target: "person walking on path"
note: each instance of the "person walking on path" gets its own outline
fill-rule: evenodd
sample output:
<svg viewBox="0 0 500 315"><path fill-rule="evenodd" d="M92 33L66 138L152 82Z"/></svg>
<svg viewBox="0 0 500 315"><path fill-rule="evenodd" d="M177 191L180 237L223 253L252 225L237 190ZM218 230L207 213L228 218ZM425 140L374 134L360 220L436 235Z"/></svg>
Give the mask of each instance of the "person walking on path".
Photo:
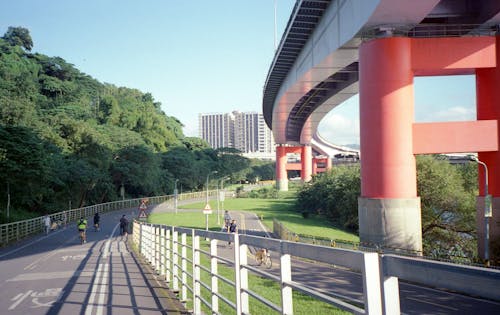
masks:
<svg viewBox="0 0 500 315"><path fill-rule="evenodd" d="M45 228L45 232L47 236L49 232L51 227L51 220L49 215L48 214L45 214L44 218L43 216L43 221Z"/></svg>
<svg viewBox="0 0 500 315"><path fill-rule="evenodd" d="M234 234L237 233L237 227L236 220L233 219L230 224L228 229L228 233ZM231 246L231 241L230 242L229 240L228 245Z"/></svg>
<svg viewBox="0 0 500 315"><path fill-rule="evenodd" d="M231 217L228 211L229 210L225 210L224 217L224 225L223 229L229 229L230 224L231 220Z"/></svg>
<svg viewBox="0 0 500 315"><path fill-rule="evenodd" d="M98 212L96 212L94 216L94 220L93 218L94 224L94 229L95 231L99 231L100 229L99 225L100 223L100 216Z"/></svg>
<svg viewBox="0 0 500 315"><path fill-rule="evenodd" d="M125 215L126 214L123 214L121 219L120 220L120 234L126 236L128 232L127 228L128 224L128 221Z"/></svg>
<svg viewBox="0 0 500 315"><path fill-rule="evenodd" d="M64 228L65 230L67 226L67 216L66 212L63 212L62 215L62 224Z"/></svg>

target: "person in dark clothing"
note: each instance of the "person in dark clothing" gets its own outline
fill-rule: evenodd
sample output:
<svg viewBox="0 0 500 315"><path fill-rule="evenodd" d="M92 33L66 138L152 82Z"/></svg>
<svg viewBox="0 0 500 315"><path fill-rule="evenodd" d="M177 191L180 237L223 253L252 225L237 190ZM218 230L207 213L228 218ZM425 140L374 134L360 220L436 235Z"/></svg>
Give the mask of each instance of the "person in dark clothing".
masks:
<svg viewBox="0 0 500 315"><path fill-rule="evenodd" d="M96 212L93 219L94 223L94 227L95 231L99 231L100 229L99 225L100 221L100 216L98 212Z"/></svg>
<svg viewBox="0 0 500 315"><path fill-rule="evenodd" d="M236 220L233 219L230 224L228 229L228 233L232 233L233 234L237 233L237 227ZM228 243L229 247L231 245L231 241L229 241Z"/></svg>
<svg viewBox="0 0 500 315"><path fill-rule="evenodd" d="M122 218L120 220L120 234L123 235L127 235L128 231L128 221L125 215L122 215Z"/></svg>

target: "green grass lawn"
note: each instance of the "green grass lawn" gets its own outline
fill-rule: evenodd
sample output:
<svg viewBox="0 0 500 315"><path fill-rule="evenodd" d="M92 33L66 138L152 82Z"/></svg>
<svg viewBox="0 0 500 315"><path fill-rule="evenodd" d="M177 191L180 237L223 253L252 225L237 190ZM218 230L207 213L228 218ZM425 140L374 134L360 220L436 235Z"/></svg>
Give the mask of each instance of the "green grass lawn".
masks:
<svg viewBox="0 0 500 315"><path fill-rule="evenodd" d="M344 240L354 242L359 242L359 237L355 234L337 227L323 217L316 215L310 216L307 219L303 218L302 214L294 210L294 206L295 200L291 198L283 199L232 198L224 200L224 208L230 211L245 211L252 212L262 217L265 225L272 230L273 218L279 221L288 229L297 234L314 236L337 240ZM205 207L205 202L200 202L181 206L178 208L181 209L200 209L199 213L184 215L181 210L177 215L173 214L152 214L160 216L171 223L164 222L164 224L197 228L205 228L205 217L200 210ZM219 228L217 225L217 201L211 200L210 205L213 210L213 214L209 216L209 229L215 230ZM223 211L220 211L221 216Z"/></svg>

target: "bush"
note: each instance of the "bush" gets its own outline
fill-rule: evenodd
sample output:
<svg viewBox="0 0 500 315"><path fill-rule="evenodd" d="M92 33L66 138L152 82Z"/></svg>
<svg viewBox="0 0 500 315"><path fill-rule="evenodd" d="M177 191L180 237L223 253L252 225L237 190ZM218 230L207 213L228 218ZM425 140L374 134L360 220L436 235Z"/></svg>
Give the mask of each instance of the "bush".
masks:
<svg viewBox="0 0 500 315"><path fill-rule="evenodd" d="M298 194L297 203L297 209L302 209L303 213L323 214L339 225L352 230L358 230L357 200L360 194L360 170L359 165L342 165L333 168L328 172L314 176L312 181L308 185L304 185Z"/></svg>

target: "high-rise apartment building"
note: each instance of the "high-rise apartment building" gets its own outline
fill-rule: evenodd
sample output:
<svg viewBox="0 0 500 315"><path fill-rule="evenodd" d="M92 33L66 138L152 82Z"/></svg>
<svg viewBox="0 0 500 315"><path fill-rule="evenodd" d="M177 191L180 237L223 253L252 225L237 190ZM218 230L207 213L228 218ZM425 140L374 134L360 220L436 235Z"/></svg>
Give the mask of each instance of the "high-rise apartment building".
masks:
<svg viewBox="0 0 500 315"><path fill-rule="evenodd" d="M213 113L211 114L199 114L199 133L200 137L209 143L212 148L230 147L234 147L234 119L231 114L223 113Z"/></svg>
<svg viewBox="0 0 500 315"><path fill-rule="evenodd" d="M199 123L200 137L209 143L212 148L228 147L235 148L244 153L258 153L269 154L275 151L274 141L271 130L266 125L262 114L255 112L244 112L234 111L230 113L199 114Z"/></svg>

